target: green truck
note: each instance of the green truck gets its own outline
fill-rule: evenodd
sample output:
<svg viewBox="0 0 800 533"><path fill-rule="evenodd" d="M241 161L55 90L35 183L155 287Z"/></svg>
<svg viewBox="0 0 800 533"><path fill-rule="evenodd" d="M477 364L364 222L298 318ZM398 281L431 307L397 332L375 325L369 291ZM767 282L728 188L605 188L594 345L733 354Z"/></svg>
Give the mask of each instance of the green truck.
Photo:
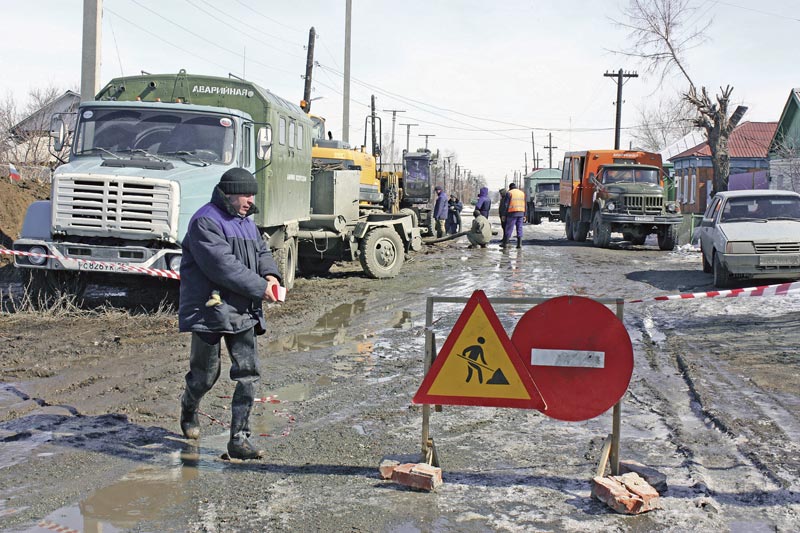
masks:
<svg viewBox="0 0 800 533"><path fill-rule="evenodd" d="M537 169L524 176L524 190L526 197L526 218L528 222L536 225L541 224L542 219L546 218L551 221L560 221L559 195L561 171L557 169Z"/></svg>
<svg viewBox="0 0 800 533"><path fill-rule="evenodd" d="M312 122L300 107L253 83L241 79L191 75L182 70L178 73L114 78L92 100L80 104L74 133L67 131L65 116L54 116L50 130L56 149L71 141L70 159L53 172L51 200L33 203L26 214L20 238L14 244L16 266L25 270L34 289L79 292L91 273L179 277L181 242L192 214L210 199L213 188L227 168L241 166L253 172L259 183L255 221L275 257L287 289L292 287L297 267L306 272L324 272L334 261L359 259L370 277L394 277L410 249L421 246L421 238L412 231L410 217L399 215L372 220L336 210L358 201L358 172L323 175L315 187L311 167ZM355 178L355 197L344 200L341 191L349 191Z"/></svg>

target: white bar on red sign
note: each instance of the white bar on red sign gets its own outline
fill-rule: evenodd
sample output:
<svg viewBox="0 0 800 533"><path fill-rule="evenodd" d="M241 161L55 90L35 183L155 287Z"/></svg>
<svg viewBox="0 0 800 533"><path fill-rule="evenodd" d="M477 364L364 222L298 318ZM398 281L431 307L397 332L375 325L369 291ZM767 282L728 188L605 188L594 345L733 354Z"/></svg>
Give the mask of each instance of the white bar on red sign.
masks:
<svg viewBox="0 0 800 533"><path fill-rule="evenodd" d="M577 367L596 368L604 368L604 352L575 350L553 349L539 349L533 348L531 351L531 366Z"/></svg>

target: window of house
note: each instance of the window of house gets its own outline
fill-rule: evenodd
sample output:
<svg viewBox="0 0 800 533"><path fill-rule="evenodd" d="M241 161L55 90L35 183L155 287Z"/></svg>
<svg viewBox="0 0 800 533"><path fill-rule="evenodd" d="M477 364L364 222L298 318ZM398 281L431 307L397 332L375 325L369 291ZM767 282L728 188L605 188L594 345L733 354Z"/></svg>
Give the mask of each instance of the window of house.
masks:
<svg viewBox="0 0 800 533"><path fill-rule="evenodd" d="M696 199L696 193L697 181L696 170L693 170L691 177L690 192L689 190L690 198L690 203L695 203Z"/></svg>

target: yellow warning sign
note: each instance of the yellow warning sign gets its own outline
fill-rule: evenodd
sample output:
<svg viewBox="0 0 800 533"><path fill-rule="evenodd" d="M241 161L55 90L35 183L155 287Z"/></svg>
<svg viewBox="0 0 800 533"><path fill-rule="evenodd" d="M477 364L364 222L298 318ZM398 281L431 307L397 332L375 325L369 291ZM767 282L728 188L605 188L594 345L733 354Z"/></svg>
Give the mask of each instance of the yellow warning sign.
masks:
<svg viewBox="0 0 800 533"><path fill-rule="evenodd" d="M479 405L501 407L521 407L543 409L544 404L536 386L483 292L477 290L468 302L413 399L414 403L436 404Z"/></svg>

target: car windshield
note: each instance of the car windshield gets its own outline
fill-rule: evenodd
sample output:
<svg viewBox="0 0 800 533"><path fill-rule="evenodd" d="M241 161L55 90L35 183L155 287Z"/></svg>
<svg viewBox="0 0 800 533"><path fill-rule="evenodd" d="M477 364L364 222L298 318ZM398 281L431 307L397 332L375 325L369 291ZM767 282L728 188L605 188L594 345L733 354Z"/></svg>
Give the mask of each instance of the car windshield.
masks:
<svg viewBox="0 0 800 533"><path fill-rule="evenodd" d="M766 196L731 198L726 202L722 210L720 222L742 222L758 220L800 220L800 199L792 196L779 196Z"/></svg>
<svg viewBox="0 0 800 533"><path fill-rule="evenodd" d="M234 122L230 116L152 109L134 109L98 107L81 110L74 146L74 154L79 156L99 152L112 155L125 154L136 154L184 157L189 155L208 162L231 164L234 152Z"/></svg>
<svg viewBox="0 0 800 533"><path fill-rule="evenodd" d="M536 186L537 192L559 192L559 183L543 183Z"/></svg>
<svg viewBox="0 0 800 533"><path fill-rule="evenodd" d="M659 173L657 169L625 168L608 168L603 171L601 182L605 184L620 183L640 183L659 184Z"/></svg>

